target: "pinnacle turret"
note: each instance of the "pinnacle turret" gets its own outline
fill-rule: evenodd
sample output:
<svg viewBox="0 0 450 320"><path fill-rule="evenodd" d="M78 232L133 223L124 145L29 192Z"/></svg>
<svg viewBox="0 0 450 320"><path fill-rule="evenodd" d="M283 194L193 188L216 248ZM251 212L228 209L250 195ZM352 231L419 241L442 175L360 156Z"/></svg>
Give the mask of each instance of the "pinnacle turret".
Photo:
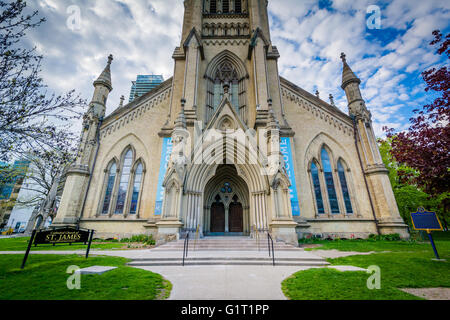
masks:
<svg viewBox="0 0 450 320"><path fill-rule="evenodd" d="M110 67L113 60L113 56L110 54L108 58L108 60L107 65L103 71L97 79L93 84L95 86L99 85L103 85L107 87L110 90L108 91L112 91L111 72Z"/></svg>
<svg viewBox="0 0 450 320"><path fill-rule="evenodd" d="M357 77L351 69L346 60L346 56L345 53L341 53L341 57L343 64L342 83L342 89L346 90L345 89L348 84L352 82L355 82L359 84L361 83L360 79Z"/></svg>

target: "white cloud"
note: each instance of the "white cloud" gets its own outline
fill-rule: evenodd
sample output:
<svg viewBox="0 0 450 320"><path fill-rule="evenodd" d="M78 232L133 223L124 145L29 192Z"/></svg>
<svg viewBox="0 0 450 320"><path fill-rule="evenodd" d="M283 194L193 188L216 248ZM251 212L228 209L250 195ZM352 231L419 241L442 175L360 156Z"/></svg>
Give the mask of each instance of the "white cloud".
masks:
<svg viewBox="0 0 450 320"><path fill-rule="evenodd" d="M362 82L361 89L368 106L373 113L376 133L382 134L381 127L386 124L398 129L406 126L408 117L398 115L410 113L411 105L421 104L425 100L421 95L424 86L408 87L404 80L418 79L421 71L440 61L429 46L432 30L449 28L450 2L446 0L413 1L409 0L381 0L376 2L382 9L382 28L391 28L376 31L380 37L393 28L401 30L402 34L392 33L396 37L383 44L379 38L371 38L366 26L366 8L374 3L370 0L332 0L331 10L319 9L317 0L271 0L269 4L272 43L280 50L279 68L281 75L312 93L318 89L322 98L327 101L329 93L334 95L337 107L347 113L345 96L341 88L342 64L339 57L341 52L345 52L349 63ZM112 53L114 57L112 68L113 89L108 102L108 114L119 104L120 95L128 96L132 80L139 74L163 74L166 80L173 74L173 61L171 56L175 47L180 45L180 40L183 17L183 0L39 0L28 4L29 10L38 9L48 20L43 26L29 33L31 42L45 57L43 76L50 88L62 92L75 88L89 101L93 92L92 81L100 74L106 63L108 54ZM66 24L68 17L67 8L73 5L79 6L81 15L81 31L71 31Z"/></svg>

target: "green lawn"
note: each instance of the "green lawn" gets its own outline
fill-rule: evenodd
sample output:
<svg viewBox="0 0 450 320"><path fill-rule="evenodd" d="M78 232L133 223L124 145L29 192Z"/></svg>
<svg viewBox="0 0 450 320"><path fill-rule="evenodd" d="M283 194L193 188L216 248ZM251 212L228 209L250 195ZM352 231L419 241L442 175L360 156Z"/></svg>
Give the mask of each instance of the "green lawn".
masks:
<svg viewBox="0 0 450 320"><path fill-rule="evenodd" d="M0 300L126 300L146 300L165 299L170 295L171 284L160 275L147 271L126 266L127 259L114 257L91 257L87 259L76 255L36 255L29 256L24 270L19 269L24 255L0 255ZM118 268L100 275L81 275L81 289L68 290L66 283L71 275L65 272L70 265L75 265L81 268L95 265L108 266L117 266Z"/></svg>
<svg viewBox="0 0 450 320"><path fill-rule="evenodd" d="M27 247L30 237L21 237L19 238L4 238L0 239L0 251L26 251ZM52 245L39 245L36 247L32 247L31 251L38 250L86 250L87 246L83 244L75 244L71 245L65 244L58 244L54 246ZM111 242L102 241L93 241L90 249L119 249L124 247L127 243Z"/></svg>
<svg viewBox="0 0 450 320"><path fill-rule="evenodd" d="M415 296L405 293L397 288L421 288L450 287L450 240L437 240L436 244L440 257L448 260L444 262L432 261L435 257L430 244L405 241L376 241L354 240L341 240L339 241L313 241L323 246L309 250L324 249L335 249L343 251L356 251L361 252L374 251L378 252L370 255L357 255L327 260L333 265L350 265L365 268L375 265L380 267L381 275L381 290L368 290L367 285L367 280L371 274L364 272L343 272L332 269L311 269L298 272L283 281L282 286L283 291L287 297L293 300L305 300L309 299L328 300L372 300L421 299ZM391 251L385 253L381 251Z"/></svg>

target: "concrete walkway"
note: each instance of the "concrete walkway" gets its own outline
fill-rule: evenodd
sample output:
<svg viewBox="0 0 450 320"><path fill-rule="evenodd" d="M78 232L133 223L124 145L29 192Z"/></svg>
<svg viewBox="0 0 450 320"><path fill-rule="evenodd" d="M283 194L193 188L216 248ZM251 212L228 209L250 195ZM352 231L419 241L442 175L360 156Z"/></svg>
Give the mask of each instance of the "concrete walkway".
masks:
<svg viewBox="0 0 450 320"><path fill-rule="evenodd" d="M281 281L298 271L315 267L308 266L265 266L225 265L197 266L143 266L138 268L160 274L172 283L173 287L169 299L176 300L254 300L286 300L281 288ZM164 258L180 258L180 252L176 252L149 250L92 250L89 255L102 255L123 257L131 259ZM293 252L276 252L278 258L295 256L307 259L321 259L310 252L300 250ZM36 251L31 250L30 254L78 254L85 255L85 250L59 251ZM267 252L227 252L226 255L235 257L244 256L267 256ZM215 257L218 252L191 252L189 256ZM4 251L0 254L24 254L24 251Z"/></svg>
<svg viewBox="0 0 450 320"><path fill-rule="evenodd" d="M173 284L173 288L169 300L287 300L281 289L281 282L288 277L298 271L308 269L312 267L278 266L190 266L183 267L141 267L139 268L161 274L165 278Z"/></svg>
<svg viewBox="0 0 450 320"><path fill-rule="evenodd" d="M298 271L327 266L301 265L278 265L274 266L270 265L188 265L184 266L178 265L143 265L134 267L160 274L172 283L173 287L169 299L176 300L286 300L281 288L281 282ZM175 251L147 250L91 250L90 255L123 257L136 261L149 259L164 260L177 259L178 262L183 252ZM189 258L194 259L199 257L213 260L217 257L224 259L230 258L239 259L257 259L263 257L268 257L268 251L262 250L260 251L227 251L223 252L211 251L190 251ZM276 252L276 258L280 260L285 259L303 259L310 262L324 261L322 256L328 256L323 252L305 251L300 249L293 251L282 251ZM58 251L40 251L31 249L30 254L56 254L60 255L75 254L85 255L85 250ZM0 254L24 254L24 251L4 251ZM341 271L352 270L349 266L344 266ZM338 252L333 252L331 256L338 255Z"/></svg>

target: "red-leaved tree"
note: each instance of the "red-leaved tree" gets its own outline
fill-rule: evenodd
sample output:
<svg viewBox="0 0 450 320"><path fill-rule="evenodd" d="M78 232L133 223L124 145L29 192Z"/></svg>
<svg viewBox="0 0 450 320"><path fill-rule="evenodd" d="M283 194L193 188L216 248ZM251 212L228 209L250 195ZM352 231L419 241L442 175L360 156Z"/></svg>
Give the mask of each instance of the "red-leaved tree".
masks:
<svg viewBox="0 0 450 320"><path fill-rule="evenodd" d="M407 131L395 133L393 129L384 128L387 132L387 136L392 139L392 149L391 153L398 162L417 170L418 174L412 177L412 181L425 192L434 197L450 191L450 93L449 89L450 83L450 69L445 65L438 69L432 68L422 73L423 78L427 85L425 90L436 97L432 103L424 106L420 109L414 110L415 116L410 119L411 125ZM437 54L446 56L450 60L450 33L444 38L440 30L433 31L434 39L429 45L438 47ZM444 211L447 211L448 201L443 201Z"/></svg>

